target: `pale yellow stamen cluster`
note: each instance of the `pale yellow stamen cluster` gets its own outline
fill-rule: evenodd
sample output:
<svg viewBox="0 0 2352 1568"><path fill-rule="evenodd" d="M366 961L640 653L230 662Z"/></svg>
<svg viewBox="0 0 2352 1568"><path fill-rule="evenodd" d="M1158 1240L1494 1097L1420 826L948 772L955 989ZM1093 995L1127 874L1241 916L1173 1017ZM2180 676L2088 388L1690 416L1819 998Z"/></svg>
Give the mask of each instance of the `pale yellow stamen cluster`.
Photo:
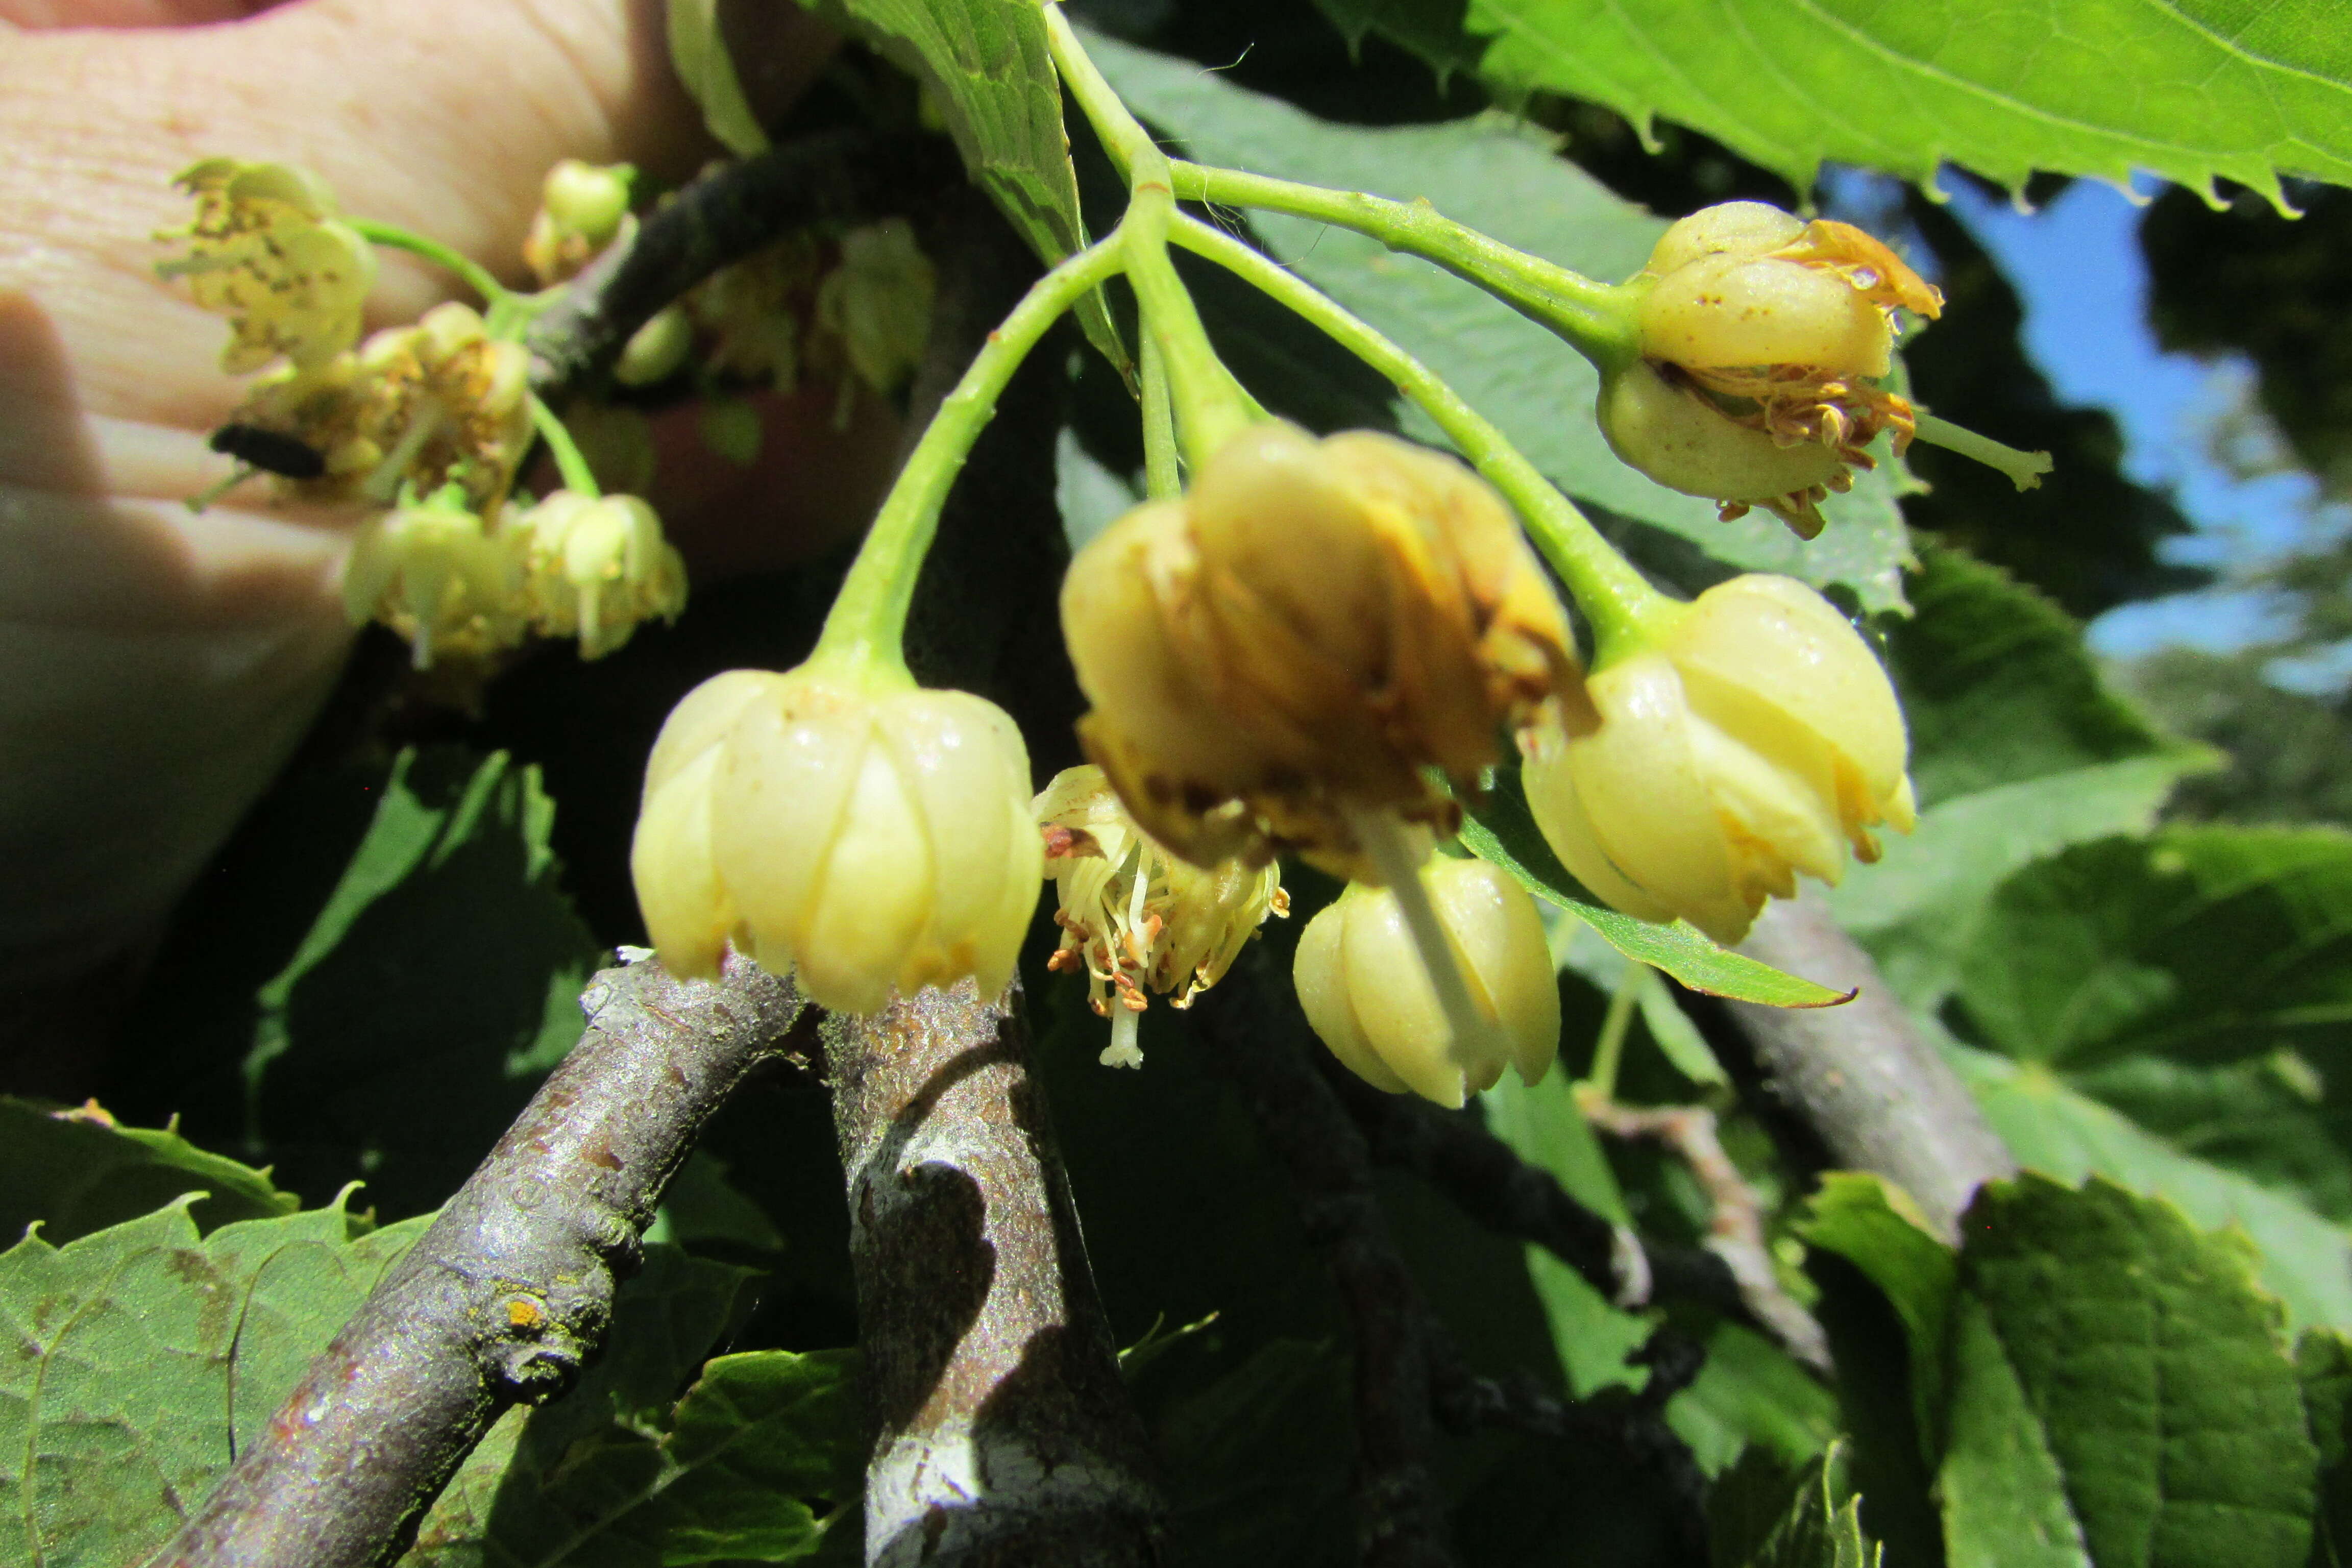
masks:
<svg viewBox="0 0 2352 1568"><path fill-rule="evenodd" d="M186 279L199 306L229 317L235 333L222 358L223 369L235 375L257 370L283 356L299 371L319 366L348 348L359 333L364 304L376 275L375 253L362 235L337 218L333 195L315 175L291 166L214 158L193 164L175 182L196 199L196 217L184 228L158 232L161 242L185 242L185 254L157 265L162 277Z"/></svg>
<svg viewBox="0 0 2352 1568"><path fill-rule="evenodd" d="M1098 767L1082 766L1062 772L1034 803L1045 840L1045 869L1060 893L1055 920L1064 935L1048 968L1087 973L1090 1002L1097 1015L1114 1019L1114 1046L1102 1058L1106 1066L1140 1066L1132 1034L1132 1016L1146 1009L1150 991L1162 993L1180 1010L1219 981L1268 916L1286 916L1289 905L1275 866L1251 867L1236 860L1203 869L1176 857L1136 826Z"/></svg>

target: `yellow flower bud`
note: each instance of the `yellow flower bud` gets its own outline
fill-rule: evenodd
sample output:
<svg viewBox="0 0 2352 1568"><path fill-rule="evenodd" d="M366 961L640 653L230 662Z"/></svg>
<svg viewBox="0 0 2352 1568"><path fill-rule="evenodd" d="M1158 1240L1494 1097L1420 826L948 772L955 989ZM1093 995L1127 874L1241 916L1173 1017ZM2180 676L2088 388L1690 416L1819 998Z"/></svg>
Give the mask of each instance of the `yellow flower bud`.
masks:
<svg viewBox="0 0 2352 1568"><path fill-rule="evenodd" d="M835 1012L870 1014L899 993L972 977L992 996L1007 983L1040 886L1042 847L1030 812L1026 752L1013 722L995 706L967 693L893 687L843 669L804 666L787 674L735 671L706 682L671 714L650 765L631 863L642 910L662 961L679 974L711 977L728 937L774 972L794 972L810 998Z"/></svg>
<svg viewBox="0 0 2352 1568"><path fill-rule="evenodd" d="M1090 542L1073 563L1061 595L1064 627L1079 680L1095 709L1080 727L1087 749L1151 836L1198 865L1238 856L1261 864L1280 847L1300 847L1336 868L1370 878L1349 815L1378 810L1446 822L1452 805L1423 775L1429 767L1466 782L1496 759L1497 734L1577 679L1572 644L1562 608L1499 496L1455 460L1385 436L1358 431L1320 439L1272 422L1244 430L1203 465L1185 499L1139 507Z"/></svg>
<svg viewBox="0 0 2352 1568"><path fill-rule="evenodd" d="M507 523L524 537L525 587L536 627L548 636L578 636L583 658L598 658L625 644L639 622L656 616L673 621L685 605L687 584L682 559L667 542L651 506L635 496L614 495L594 499L560 489Z"/></svg>
<svg viewBox="0 0 2352 1568"><path fill-rule="evenodd" d="M672 303L651 317L629 338L614 367L614 379L621 385L633 387L652 385L667 378L684 363L693 343L693 323L683 307Z"/></svg>
<svg viewBox="0 0 2352 1568"><path fill-rule="evenodd" d="M535 216L522 249L523 258L543 287L572 278L616 237L628 214L633 170L628 164L600 166L568 158L551 166L543 184L541 206Z"/></svg>
<svg viewBox="0 0 2352 1568"><path fill-rule="evenodd" d="M1561 1022L1557 982L1539 915L1528 893L1503 870L1482 860L1440 858L1420 873L1481 1015L1495 1026L1472 1042L1459 1042L1449 1027L1392 891L1353 885L1309 922L1297 947L1293 973L1303 1009L1318 1037L1349 1069L1387 1092L1412 1091L1450 1108L1493 1085L1510 1064L1528 1084L1541 1079L1557 1052Z"/></svg>
<svg viewBox="0 0 2352 1568"><path fill-rule="evenodd" d="M1065 769L1037 797L1034 806L1045 835L1045 869L1060 894L1056 921L1065 933L1049 968L1087 971L1091 1005L1097 1014L1114 1018L1113 1045L1100 1058L1105 1066L1141 1066L1132 1026L1150 990L1166 994L1179 1009L1220 980L1269 914L1286 915L1289 904L1273 864L1254 869L1236 860L1208 870L1181 860L1142 832L1118 801L1099 767Z"/></svg>
<svg viewBox="0 0 2352 1568"><path fill-rule="evenodd" d="M348 225L337 220L333 195L316 176L296 167L216 158L192 164L175 182L197 200L197 216L187 227L157 233L159 241L186 240L186 254L158 265L165 278L185 277L200 307L231 317L234 336L222 359L223 369L233 374L258 370L283 354L298 370L318 366L349 347L358 336L364 303L377 274L373 247Z"/></svg>
<svg viewBox="0 0 2352 1568"><path fill-rule="evenodd" d="M1865 448L1881 430L1893 430L1898 453L1915 433L1915 411L1906 400L1874 384L1888 372L1897 308L1934 317L1942 298L1882 243L1850 225L1824 220L1808 223L1763 204L1741 202L1708 208L1669 227L1638 281L1647 281L1638 315L1643 362L1608 376L1598 409L1603 429L1620 458L1670 488L1718 500L1727 521L1763 504L1807 539L1821 531L1819 503L1831 491L1851 488L1851 470L1875 466ZM1740 434L1707 435L1710 421Z"/></svg>
<svg viewBox="0 0 2352 1568"><path fill-rule="evenodd" d="M399 507L371 519L356 535L345 568L343 590L346 613L354 626L378 619L412 642L416 668L429 668L436 657L479 658L520 642L525 629L520 567L512 535L490 532L454 493L443 493L419 504Z"/></svg>
<svg viewBox="0 0 2352 1568"><path fill-rule="evenodd" d="M1879 854L1872 828L1883 823L1907 833L1915 821L1904 721L1887 677L1856 631L1816 592L1786 577L1748 574L1709 589L1650 645L1596 671L1587 682L1599 723L1576 734L1550 725L1526 736L1525 787L1538 826L1564 865L1605 902L1646 921L1685 919L1725 944L1740 942L1768 896L1791 897L1797 871L1836 883L1848 848L1866 862Z"/></svg>

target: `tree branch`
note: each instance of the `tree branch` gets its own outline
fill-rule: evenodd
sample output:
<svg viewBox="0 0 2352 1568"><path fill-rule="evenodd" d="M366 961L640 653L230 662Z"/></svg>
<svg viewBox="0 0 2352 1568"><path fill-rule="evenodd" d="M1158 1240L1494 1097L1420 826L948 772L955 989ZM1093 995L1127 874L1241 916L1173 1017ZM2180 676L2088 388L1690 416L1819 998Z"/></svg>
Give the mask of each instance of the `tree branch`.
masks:
<svg viewBox="0 0 2352 1568"><path fill-rule="evenodd" d="M258 1563L349 1568L388 1563L407 1546L416 1521L476 1442L507 1406L557 1397L600 1345L617 1279L636 1267L640 1235L704 1122L754 1065L774 1054L806 1009L794 986L731 954L721 982L677 982L650 958L599 973L581 999L591 1018L586 1033L420 1240L391 1269L180 1533L151 1563L176 1568L248 1568Z"/></svg>
<svg viewBox="0 0 2352 1568"><path fill-rule="evenodd" d="M927 989L870 1018L828 1018L822 1027L849 1193L868 1402L879 1429L866 1479L867 1563L875 1566L1045 1563L1071 1568L1136 1568L1157 1562L1164 1507L1151 1480L1148 1440L1122 1384L1041 1090L1032 1077L1015 986L1003 1000L982 1004L969 978L952 991Z"/></svg>
<svg viewBox="0 0 2352 1568"><path fill-rule="evenodd" d="M1858 987L1856 999L1840 1007L1796 1010L1731 1002L1727 1011L1755 1050L1750 1078L1800 1119L1836 1165L1877 1173L1904 1188L1948 1239L1958 1240L1958 1218L1979 1184L2014 1173L2016 1163L1957 1076L1914 1025L1870 958L1838 925L1818 891L1809 889L1801 898L1769 904L1741 952L1840 991Z"/></svg>
<svg viewBox="0 0 2352 1568"><path fill-rule="evenodd" d="M1323 1251L1347 1305L1353 1331L1353 1379L1359 1449L1354 1480L1360 1561L1370 1568L1435 1568L1454 1562L1431 1460L1434 1444L1426 1312L1404 1259L1390 1237L1373 1182L1370 1146L1347 1110L1297 1045L1293 1014L1276 1011L1258 954L1251 954L1183 1016L1217 1069L1238 1087L1268 1152L1287 1170L1307 1237Z"/></svg>
<svg viewBox="0 0 2352 1568"><path fill-rule="evenodd" d="M1528 1163L1468 1114L1448 1111L1412 1096L1385 1094L1329 1060L1323 1074L1362 1130L1376 1160L1420 1173L1473 1219L1488 1228L1542 1247L1579 1273L1608 1300L1629 1310L1668 1300L1691 1301L1744 1320L1749 1314L1738 1280L1726 1260L1708 1249L1646 1239L1580 1204L1549 1173Z"/></svg>
<svg viewBox="0 0 2352 1568"><path fill-rule="evenodd" d="M713 272L796 228L821 222L854 223L917 210L965 178L953 146L943 137L846 129L809 135L747 159L721 163L680 189L670 202L646 217L631 240L612 246L575 279L563 297L536 319L524 340L532 355L532 385L545 395L609 366L635 331L659 310Z"/></svg>

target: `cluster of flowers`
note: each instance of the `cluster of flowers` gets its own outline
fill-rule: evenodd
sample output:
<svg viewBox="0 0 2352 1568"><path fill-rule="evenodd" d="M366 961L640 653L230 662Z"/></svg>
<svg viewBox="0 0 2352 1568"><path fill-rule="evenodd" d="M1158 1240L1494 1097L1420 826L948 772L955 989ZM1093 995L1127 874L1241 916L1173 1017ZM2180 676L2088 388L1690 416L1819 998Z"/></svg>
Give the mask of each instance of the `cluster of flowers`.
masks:
<svg viewBox="0 0 2352 1568"><path fill-rule="evenodd" d="M1851 852L1875 858L1874 827L1912 826L1906 728L1888 679L1854 627L1814 590L1784 576L1743 575L1684 604L1653 603L1582 668L1564 607L1498 494L1456 460L1378 433L1315 437L1274 421L1247 427L1199 466L1181 499L1147 503L1110 526L1075 559L1061 591L1064 635L1091 710L1079 732L1097 766L1069 771L1030 802L1024 747L1007 716L981 700L821 658L787 675L735 670L703 685L671 715L650 764L632 866L657 951L681 974L713 975L728 942L799 976L819 1004L865 1013L898 990L973 977L985 991L1005 984L1043 872L1059 889L1057 968L1086 971L1095 1008L1114 1020L1108 1065L1139 1065L1132 1019L1156 990L1181 1006L1221 977L1265 919L1287 911L1274 862L1291 852L1351 882L1301 933L1294 975L1308 1021L1340 1060L1372 1084L1456 1106L1513 1067L1533 1082L1556 1055L1560 1009L1542 921L1521 883L1489 863L1431 852L1508 749L1518 752L1536 823L1562 862L1601 900L1647 921L1688 920L1721 942L1739 942L1768 897L1790 895L1798 871L1837 881ZM1659 247L1664 278L1691 267L1804 266L1860 302L1804 284L1882 360L1889 258L1812 227L1735 210L1691 220ZM1748 361L1749 409L1723 413L1704 382L1655 383L1775 455L1792 431L1844 463L1871 432L1900 426L1899 402L1816 363ZM1729 288L1718 279L1662 316L1673 331ZM1774 283L1758 308L1768 315L1794 293ZM1762 335L1739 354L1797 351Z"/></svg>
<svg viewBox="0 0 2352 1568"><path fill-rule="evenodd" d="M377 509L355 535L344 576L345 604L354 625L379 619L410 640L420 668L443 657L480 658L536 634L577 638L583 657L597 658L623 645L643 619L677 615L687 595L683 563L643 500L558 490L530 505L509 500L518 469L534 437L527 351L462 303L438 305L412 326L384 329L358 342L365 296L376 272L373 248L313 176L286 166L208 159L181 175L199 209L191 226L158 237L187 247L159 270L189 279L198 304L228 315L234 331L222 363L235 374L262 370L228 426L228 450L272 450L273 483L300 500L362 503ZM543 213L533 239L564 228Z"/></svg>

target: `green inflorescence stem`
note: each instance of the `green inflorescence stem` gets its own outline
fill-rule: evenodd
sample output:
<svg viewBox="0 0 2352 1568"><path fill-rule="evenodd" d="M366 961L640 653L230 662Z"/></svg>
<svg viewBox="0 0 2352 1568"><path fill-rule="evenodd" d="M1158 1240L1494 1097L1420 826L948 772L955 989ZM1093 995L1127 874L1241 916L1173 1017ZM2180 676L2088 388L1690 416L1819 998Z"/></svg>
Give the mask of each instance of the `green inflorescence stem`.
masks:
<svg viewBox="0 0 2352 1568"><path fill-rule="evenodd" d="M1425 411L1468 459L1517 509L1536 544L1559 574L1596 631L1598 662L1608 662L1613 647L1652 636L1662 621L1680 613L1680 606L1650 585L1566 497L1532 465L1496 426L1402 348L1268 258L1204 223L1181 216L1170 237L1177 244L1228 268L1312 323L1370 365Z"/></svg>
<svg viewBox="0 0 2352 1568"><path fill-rule="evenodd" d="M1178 217L1171 162L1096 68L1056 3L1044 5L1052 56L1069 89L1129 184L1129 205L1121 225L1128 277L1138 296L1145 334L1157 341L1165 363L1179 432L1186 454L1196 466L1259 415L1255 405L1215 353L1191 296L1176 273L1168 253L1171 226Z"/></svg>
<svg viewBox="0 0 2352 1568"><path fill-rule="evenodd" d="M1601 283L1501 242L1444 216L1426 202L1402 203L1360 193L1335 190L1237 171L1176 161L1171 167L1178 198L1273 211L1338 226L1378 240L1391 249L1423 258L1485 289L1563 338L1607 374L1638 357L1637 293L1624 286Z"/></svg>
<svg viewBox="0 0 2352 1568"><path fill-rule="evenodd" d="M602 492L588 464L564 424L537 395L526 394L532 422L539 435L547 443L565 489L592 500L601 498Z"/></svg>
<svg viewBox="0 0 2352 1568"><path fill-rule="evenodd" d="M482 266L446 245L393 225L371 219L347 218L341 220L371 243L415 254L456 274L494 308L510 298L512 293Z"/></svg>
<svg viewBox="0 0 2352 1568"><path fill-rule="evenodd" d="M942 403L886 498L830 611L814 657L854 663L908 680L903 652L904 630L918 577L950 487L1015 370L1055 321L1125 264L1124 228L1065 260L1039 279L997 329Z"/></svg>

